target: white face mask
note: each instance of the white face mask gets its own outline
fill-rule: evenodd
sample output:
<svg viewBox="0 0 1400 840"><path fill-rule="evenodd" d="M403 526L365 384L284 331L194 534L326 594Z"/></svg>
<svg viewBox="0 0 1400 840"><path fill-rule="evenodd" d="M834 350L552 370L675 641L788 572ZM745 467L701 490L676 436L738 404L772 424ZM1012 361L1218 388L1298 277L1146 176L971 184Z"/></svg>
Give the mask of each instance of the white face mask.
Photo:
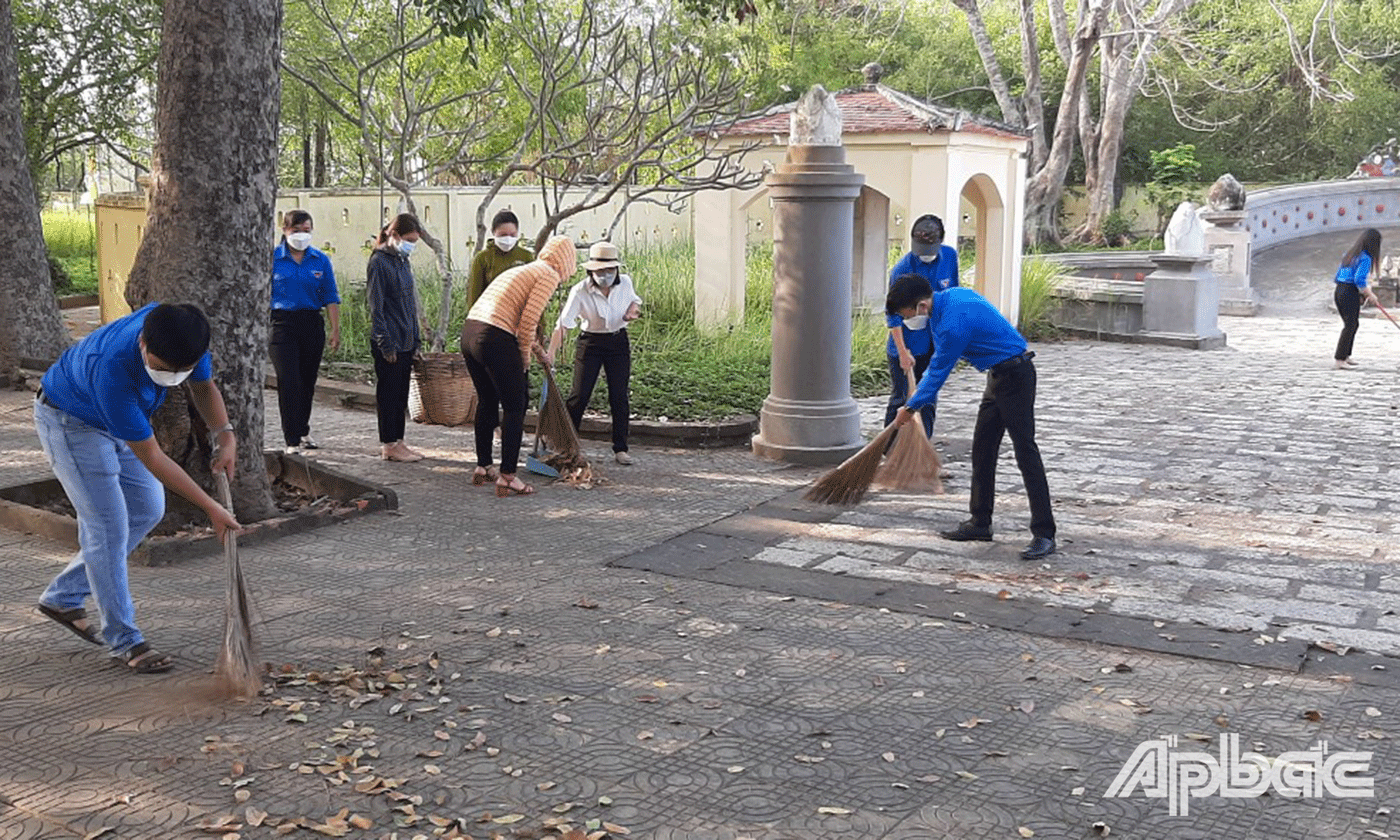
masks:
<svg viewBox="0 0 1400 840"><path fill-rule="evenodd" d="M304 251L311 246L313 239L312 233L308 232L293 232L286 235L287 245L292 249L298 251Z"/></svg>
<svg viewBox="0 0 1400 840"><path fill-rule="evenodd" d="M929 318L928 314L921 314L910 318L903 319L904 326L911 330L923 330L927 325Z"/></svg>
<svg viewBox="0 0 1400 840"><path fill-rule="evenodd" d="M516 244L519 240L519 236L496 236L494 239L496 246L503 252L509 252Z"/></svg>
<svg viewBox="0 0 1400 840"><path fill-rule="evenodd" d="M592 274L593 283L600 287L610 286L615 282L617 275L617 269L609 269L596 272Z"/></svg>
<svg viewBox="0 0 1400 840"><path fill-rule="evenodd" d="M920 255L919 260L924 263L930 263L937 259L938 254L932 254L930 255Z"/></svg>
<svg viewBox="0 0 1400 840"><path fill-rule="evenodd" d="M416 242L408 240L399 240L396 247L401 254L407 257L412 254L417 245Z"/></svg>
<svg viewBox="0 0 1400 840"><path fill-rule="evenodd" d="M192 374L193 370L175 371L166 371L154 369L148 365L144 365L148 375L155 384L164 387L174 387L179 385L183 382Z"/></svg>

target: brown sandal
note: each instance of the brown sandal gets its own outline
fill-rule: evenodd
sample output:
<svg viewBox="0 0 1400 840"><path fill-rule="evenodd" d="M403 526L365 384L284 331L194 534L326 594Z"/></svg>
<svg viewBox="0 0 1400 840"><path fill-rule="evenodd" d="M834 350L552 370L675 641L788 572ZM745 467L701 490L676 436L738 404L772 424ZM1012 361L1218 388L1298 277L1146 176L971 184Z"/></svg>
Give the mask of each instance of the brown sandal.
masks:
<svg viewBox="0 0 1400 840"><path fill-rule="evenodd" d="M173 668L173 662L169 656L158 651L145 642L141 642L117 656L117 661L136 673L147 674L164 672Z"/></svg>
<svg viewBox="0 0 1400 840"><path fill-rule="evenodd" d="M81 627L76 623L87 618L85 610L81 607L68 610L61 610L45 604L41 603L37 607L42 614L67 628L75 634L93 644L101 645L102 641L94 634L90 623L86 626Z"/></svg>
<svg viewBox="0 0 1400 840"><path fill-rule="evenodd" d="M517 488L509 484L496 483L496 495L503 498L507 497L516 496L533 495L536 491L532 485L521 482L521 487Z"/></svg>
<svg viewBox="0 0 1400 840"><path fill-rule="evenodd" d="M487 467L483 469L481 468L474 472L472 482L474 486L481 486L496 481L497 475L493 468Z"/></svg>

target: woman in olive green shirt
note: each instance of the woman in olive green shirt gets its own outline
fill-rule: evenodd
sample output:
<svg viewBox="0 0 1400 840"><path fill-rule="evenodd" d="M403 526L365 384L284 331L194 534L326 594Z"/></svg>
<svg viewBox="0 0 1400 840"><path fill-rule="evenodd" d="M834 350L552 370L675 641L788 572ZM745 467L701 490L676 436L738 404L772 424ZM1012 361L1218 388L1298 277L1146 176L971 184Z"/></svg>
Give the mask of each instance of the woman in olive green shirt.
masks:
<svg viewBox="0 0 1400 840"><path fill-rule="evenodd" d="M473 258L469 273L467 306L474 304L484 290L496 277L509 268L529 263L536 258L533 252L519 245L519 224L516 215L509 210L502 210L495 215L492 221L492 232L494 243L487 246Z"/></svg>

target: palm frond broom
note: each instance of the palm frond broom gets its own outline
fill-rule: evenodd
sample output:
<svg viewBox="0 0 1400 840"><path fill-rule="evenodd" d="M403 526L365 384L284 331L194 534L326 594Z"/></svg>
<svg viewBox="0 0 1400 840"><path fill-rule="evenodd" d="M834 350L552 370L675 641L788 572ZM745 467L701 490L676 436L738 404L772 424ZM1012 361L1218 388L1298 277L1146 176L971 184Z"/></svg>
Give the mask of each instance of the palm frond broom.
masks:
<svg viewBox="0 0 1400 840"><path fill-rule="evenodd" d="M256 642L252 633L253 615L238 557L236 533L226 532L224 539L225 554L229 575L228 598L226 605L222 644L215 666L215 678L221 693L228 697L251 698L261 689L262 681ZM230 485L224 472L217 472L216 480L223 504L229 511L233 510Z"/></svg>
<svg viewBox="0 0 1400 840"><path fill-rule="evenodd" d="M941 477L941 459L916 416L897 435L874 479L875 485L886 489L928 491L938 494L944 493ZM908 394L912 395L915 389L914 373L910 369L907 373L909 384Z"/></svg>
<svg viewBox="0 0 1400 840"><path fill-rule="evenodd" d="M864 447L837 467L820 477L804 495L803 499L820 503L851 506L858 503L870 488L890 440L897 428L891 423Z"/></svg>

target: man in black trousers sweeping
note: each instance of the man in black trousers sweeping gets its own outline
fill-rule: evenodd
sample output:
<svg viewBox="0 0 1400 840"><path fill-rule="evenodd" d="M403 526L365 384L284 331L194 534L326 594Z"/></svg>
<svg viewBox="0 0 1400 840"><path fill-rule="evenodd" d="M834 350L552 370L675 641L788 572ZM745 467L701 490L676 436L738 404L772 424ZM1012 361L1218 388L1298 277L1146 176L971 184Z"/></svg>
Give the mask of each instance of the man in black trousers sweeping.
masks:
<svg viewBox="0 0 1400 840"><path fill-rule="evenodd" d="M934 333L934 355L915 392L898 412L893 423L902 427L923 406L932 403L960 358L987 374L987 384L978 409L971 451L970 519L941 534L954 541L990 541L997 458L1003 434L1009 434L1026 489L1031 513L1032 539L1020 556L1035 561L1056 552L1055 525L1043 462L1035 440L1034 404L1036 389L1036 371L1025 339L991 303L971 289L955 287L934 294L927 280L915 275L904 275L891 286L886 305L888 315L910 318L927 313Z"/></svg>

